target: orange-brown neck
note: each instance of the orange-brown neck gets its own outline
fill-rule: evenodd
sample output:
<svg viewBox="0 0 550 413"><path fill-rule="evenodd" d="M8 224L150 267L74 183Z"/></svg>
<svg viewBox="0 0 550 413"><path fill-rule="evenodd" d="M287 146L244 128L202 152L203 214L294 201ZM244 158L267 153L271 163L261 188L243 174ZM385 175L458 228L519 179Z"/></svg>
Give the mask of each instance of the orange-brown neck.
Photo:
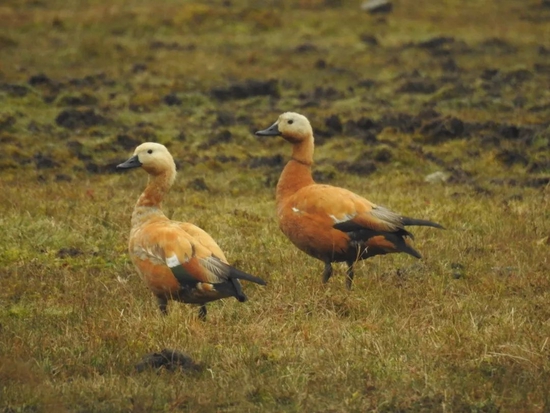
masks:
<svg viewBox="0 0 550 413"><path fill-rule="evenodd" d="M168 171L157 175L149 175L149 181L144 191L139 198L135 206L132 216L132 226L138 225L149 218L151 214L156 215L164 215L160 209L162 201L172 185L174 178L173 174Z"/></svg>
<svg viewBox="0 0 550 413"><path fill-rule="evenodd" d="M276 198L277 203L283 202L286 197L291 196L303 187L314 184L311 172L311 168L313 163L313 139L310 141L303 141L293 146L292 157L283 170L277 185Z"/></svg>

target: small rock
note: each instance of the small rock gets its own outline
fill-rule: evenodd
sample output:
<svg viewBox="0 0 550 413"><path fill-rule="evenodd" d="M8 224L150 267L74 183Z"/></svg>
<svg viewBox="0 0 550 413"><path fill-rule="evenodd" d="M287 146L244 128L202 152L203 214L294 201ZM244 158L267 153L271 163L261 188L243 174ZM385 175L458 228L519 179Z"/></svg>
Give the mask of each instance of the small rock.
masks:
<svg viewBox="0 0 550 413"><path fill-rule="evenodd" d="M142 358L142 361L135 366L137 372L142 372L149 369L160 370L162 367L170 371L174 371L179 369L183 371L187 371L198 372L203 370L202 365L194 362L191 357L175 350L168 349L164 349L158 353L149 353Z"/></svg>
<svg viewBox="0 0 550 413"><path fill-rule="evenodd" d="M441 171L437 171L426 176L424 180L425 182L432 183L436 183L445 182L450 178L449 174Z"/></svg>
<svg viewBox="0 0 550 413"><path fill-rule="evenodd" d="M450 267L452 271L452 275L454 279L459 279L464 277L465 273L465 267L463 264L459 263L451 263Z"/></svg>
<svg viewBox="0 0 550 413"><path fill-rule="evenodd" d="M361 5L361 9L371 14L378 14L378 13L382 14L391 12L393 8L392 2L388 0L367 0Z"/></svg>

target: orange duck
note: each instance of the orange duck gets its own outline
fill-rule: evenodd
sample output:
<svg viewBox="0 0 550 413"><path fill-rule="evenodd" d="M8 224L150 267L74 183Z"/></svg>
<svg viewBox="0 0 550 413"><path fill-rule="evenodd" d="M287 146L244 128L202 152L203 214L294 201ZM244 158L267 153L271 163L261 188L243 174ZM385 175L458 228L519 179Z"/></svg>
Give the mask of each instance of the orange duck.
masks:
<svg viewBox="0 0 550 413"><path fill-rule="evenodd" d="M355 262L377 255L401 252L409 254L417 258L422 256L411 246L412 234L406 230L405 226L425 226L444 228L438 224L430 221L405 217L373 203L348 190L328 185L316 184L312 178L311 168L313 163L314 141L312 128L307 118L297 113L288 112L281 114L275 124L264 130L255 133L260 136L280 136L293 145L292 157L285 167L277 184L276 195L277 214L280 227L282 231L294 245L307 254L324 262L323 282L327 282L332 276L332 262L346 262L348 266L346 286L350 290L353 282Z"/></svg>
<svg viewBox="0 0 550 413"><path fill-rule="evenodd" d="M137 147L132 157L116 167L122 170L141 167L149 174L149 180L146 188L139 198L132 214L129 244L129 253L132 261L149 288L157 298L160 311L166 315L168 299L200 305L199 317L204 320L207 312L205 303L227 297L234 297L241 302L246 301L239 279L250 281L262 285L266 284L263 280L230 266L223 252L209 234L193 224L173 221L167 218L161 210L161 202L175 180L176 170L173 158L165 146L157 143L145 143Z"/></svg>

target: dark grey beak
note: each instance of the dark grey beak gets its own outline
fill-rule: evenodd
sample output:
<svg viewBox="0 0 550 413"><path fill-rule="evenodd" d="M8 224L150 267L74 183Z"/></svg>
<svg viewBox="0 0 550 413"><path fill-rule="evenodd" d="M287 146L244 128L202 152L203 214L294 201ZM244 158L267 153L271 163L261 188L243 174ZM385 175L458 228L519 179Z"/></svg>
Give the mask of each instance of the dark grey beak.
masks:
<svg viewBox="0 0 550 413"><path fill-rule="evenodd" d="M120 164L116 167L117 170L122 169L129 169L139 167L143 166L142 165L142 164L139 160L138 156L136 155L126 161Z"/></svg>
<svg viewBox="0 0 550 413"><path fill-rule="evenodd" d="M260 136L277 136L281 135L281 131L280 133L277 122L273 124L273 125L266 129L259 131L255 132L255 135Z"/></svg>

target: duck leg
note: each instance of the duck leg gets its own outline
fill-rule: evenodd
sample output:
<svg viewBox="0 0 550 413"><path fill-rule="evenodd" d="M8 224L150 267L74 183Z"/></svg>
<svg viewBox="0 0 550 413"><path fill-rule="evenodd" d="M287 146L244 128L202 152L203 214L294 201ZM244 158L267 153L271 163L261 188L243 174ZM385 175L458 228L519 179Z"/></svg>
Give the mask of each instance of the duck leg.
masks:
<svg viewBox="0 0 550 413"><path fill-rule="evenodd" d="M348 269L347 267L346 274L346 286L348 290L351 290L352 288L353 281L354 275L354 271L353 266L355 262L356 261L347 261Z"/></svg>
<svg viewBox="0 0 550 413"><path fill-rule="evenodd" d="M201 305L199 309L198 316L201 321L206 321L207 311L207 309L205 305Z"/></svg>
<svg viewBox="0 0 550 413"><path fill-rule="evenodd" d="M333 272L332 266L330 262L326 262L325 264L325 268L323 274L323 283L327 283L330 278L332 275L332 270Z"/></svg>
<svg viewBox="0 0 550 413"><path fill-rule="evenodd" d="M167 308L167 304L168 300L165 297L161 296L157 296L157 301L158 307L162 315L164 315L164 316L168 314Z"/></svg>

